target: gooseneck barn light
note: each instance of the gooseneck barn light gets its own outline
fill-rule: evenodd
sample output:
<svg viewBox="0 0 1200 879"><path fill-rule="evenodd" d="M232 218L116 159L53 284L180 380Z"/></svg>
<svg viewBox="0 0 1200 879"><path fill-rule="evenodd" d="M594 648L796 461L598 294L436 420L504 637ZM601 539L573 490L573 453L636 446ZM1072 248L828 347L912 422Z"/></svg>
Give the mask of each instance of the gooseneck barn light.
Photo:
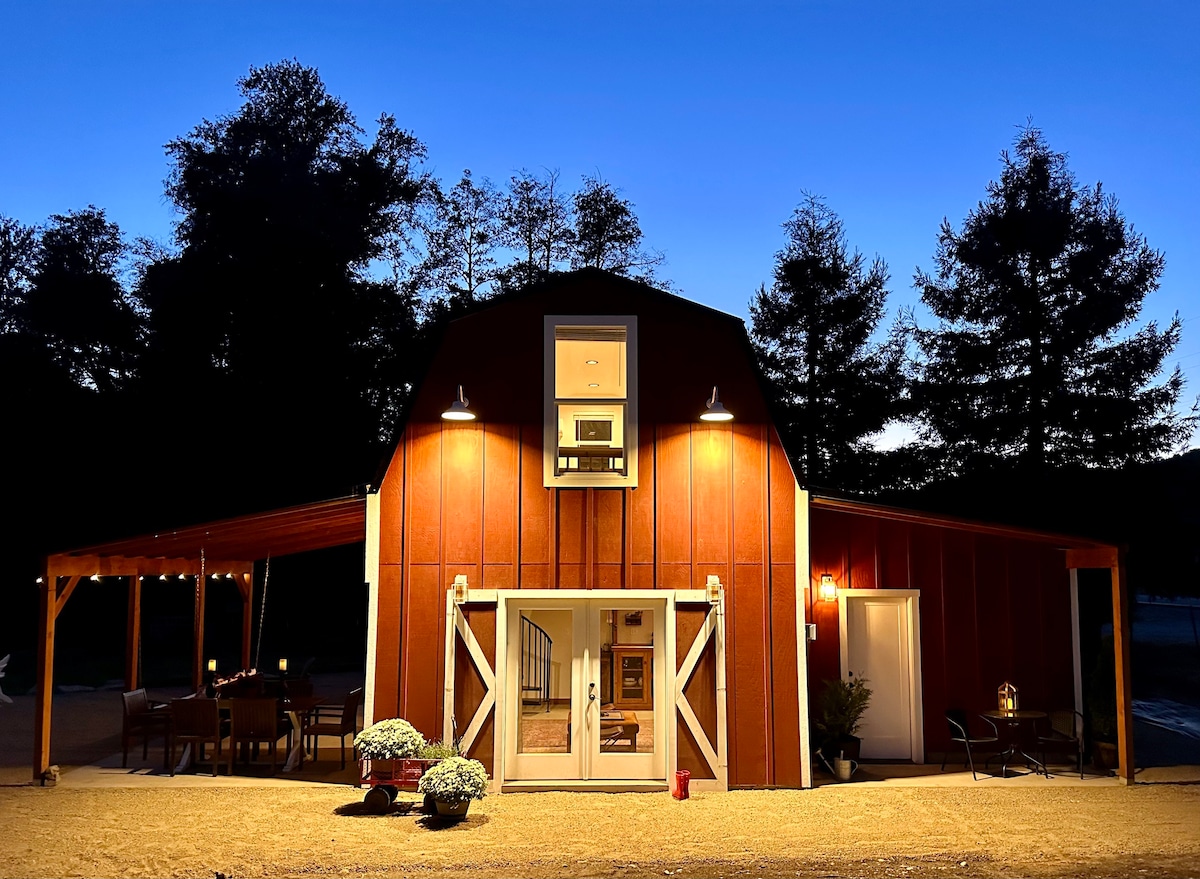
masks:
<svg viewBox="0 0 1200 879"><path fill-rule="evenodd" d="M464 396L463 387L459 384L457 398L453 401L448 409L443 412L441 416L444 420L455 421L466 421L473 420L477 417L468 407L468 399Z"/></svg>
<svg viewBox="0 0 1200 879"><path fill-rule="evenodd" d="M718 399L718 391L716 386L714 386L710 397L706 403L706 410L699 416L701 421L713 421L717 422L734 420L733 414L726 409Z"/></svg>

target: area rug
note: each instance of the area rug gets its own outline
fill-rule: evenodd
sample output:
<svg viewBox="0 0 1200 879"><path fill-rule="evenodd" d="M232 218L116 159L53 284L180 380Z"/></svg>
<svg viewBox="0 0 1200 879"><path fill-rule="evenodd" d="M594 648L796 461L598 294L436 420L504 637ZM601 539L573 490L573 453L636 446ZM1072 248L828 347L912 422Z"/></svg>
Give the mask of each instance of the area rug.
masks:
<svg viewBox="0 0 1200 879"><path fill-rule="evenodd" d="M567 753L567 721L562 718L548 718L525 715L520 719L520 753ZM639 713L639 731L637 737L637 753L651 753L654 749L654 730L652 717L648 711L645 716ZM612 746L601 746L604 752L618 752L627 748L627 742L622 741Z"/></svg>

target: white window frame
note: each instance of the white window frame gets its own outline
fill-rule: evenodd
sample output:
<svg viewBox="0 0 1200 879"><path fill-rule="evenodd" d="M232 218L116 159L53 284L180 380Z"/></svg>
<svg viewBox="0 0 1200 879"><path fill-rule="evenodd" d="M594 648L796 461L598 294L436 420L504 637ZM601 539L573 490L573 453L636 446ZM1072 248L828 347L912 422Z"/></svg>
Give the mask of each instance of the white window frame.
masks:
<svg viewBox="0 0 1200 879"><path fill-rule="evenodd" d="M548 488L605 487L636 488L638 477L638 432L637 428L638 396L637 317L633 315L545 315L544 320L544 437L543 442L544 486ZM556 474L558 443L558 428L555 380L555 350L556 328L574 326L623 326L626 330L626 359L627 393L625 401L624 447L626 452L624 473L602 472L583 472Z"/></svg>

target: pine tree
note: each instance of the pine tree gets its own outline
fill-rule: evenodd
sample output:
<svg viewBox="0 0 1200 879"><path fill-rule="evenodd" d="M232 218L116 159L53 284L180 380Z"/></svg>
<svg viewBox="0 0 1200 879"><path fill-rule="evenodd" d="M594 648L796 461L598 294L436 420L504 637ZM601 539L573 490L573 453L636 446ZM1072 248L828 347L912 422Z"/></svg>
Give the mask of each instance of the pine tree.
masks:
<svg viewBox="0 0 1200 879"><path fill-rule="evenodd" d="M1181 335L1178 315L1161 331L1153 321L1138 329L1133 325L1146 295L1157 289L1165 259L1127 224L1114 198L1096 186L1080 186L1067 167L1067 155L1050 150L1040 130L1027 126L1016 138L1013 153L1003 152L1000 180L989 183L986 196L957 232L944 220L936 252L937 274L916 273L922 300L939 320L937 328L915 330L920 356L913 393L914 405L923 418L922 437L937 448L950 473L990 468L1007 461L1035 474L1063 464L1114 466L1150 459L1172 449L1189 435L1194 419L1175 412L1184 382L1178 366L1164 382L1152 384Z"/></svg>
<svg viewBox="0 0 1200 879"><path fill-rule="evenodd" d="M776 255L775 278L771 288L762 287L751 301L752 339L764 372L772 386L784 443L811 484L858 490L872 486L880 457L869 440L895 415L903 389L902 346L895 332L883 343L871 342L884 312L888 274L886 264L877 257L868 267L859 251L850 252L841 219L819 198L808 194L784 226L788 242Z"/></svg>

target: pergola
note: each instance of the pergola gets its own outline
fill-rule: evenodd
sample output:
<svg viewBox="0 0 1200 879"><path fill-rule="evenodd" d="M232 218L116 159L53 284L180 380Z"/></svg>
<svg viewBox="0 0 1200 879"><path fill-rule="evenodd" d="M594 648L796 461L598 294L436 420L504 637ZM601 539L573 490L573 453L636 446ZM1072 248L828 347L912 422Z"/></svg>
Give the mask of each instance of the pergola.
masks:
<svg viewBox="0 0 1200 879"><path fill-rule="evenodd" d="M97 580L102 577L126 577L129 581L124 680L126 690L137 688L143 579L193 578L195 589L192 683L197 689L202 682L205 594L208 579L233 579L242 598L242 667L249 667L251 650L253 569L256 560L361 542L366 539L366 498L351 496L222 520L53 554L45 558L40 578L39 637L37 647L37 695L33 771L35 781L51 766L50 754L55 621L83 579Z"/></svg>

